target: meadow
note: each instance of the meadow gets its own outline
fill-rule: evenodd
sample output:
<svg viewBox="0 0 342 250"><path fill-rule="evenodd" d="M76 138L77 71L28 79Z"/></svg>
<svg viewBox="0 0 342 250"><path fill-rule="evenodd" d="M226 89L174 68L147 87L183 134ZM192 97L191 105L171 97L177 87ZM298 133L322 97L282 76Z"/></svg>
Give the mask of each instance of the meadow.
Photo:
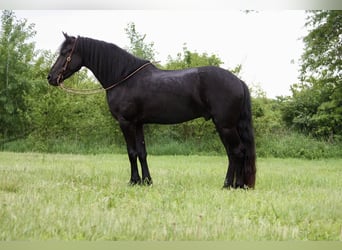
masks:
<svg viewBox="0 0 342 250"><path fill-rule="evenodd" d="M169 240L317 240L342 241L342 159L325 159L319 160L259 158L257 164L258 168L256 190L221 190L226 170L226 156L149 156L150 170L154 183L152 187L127 185L130 173L127 156L123 154L114 155L110 154L86 155L0 152L0 240Z"/></svg>

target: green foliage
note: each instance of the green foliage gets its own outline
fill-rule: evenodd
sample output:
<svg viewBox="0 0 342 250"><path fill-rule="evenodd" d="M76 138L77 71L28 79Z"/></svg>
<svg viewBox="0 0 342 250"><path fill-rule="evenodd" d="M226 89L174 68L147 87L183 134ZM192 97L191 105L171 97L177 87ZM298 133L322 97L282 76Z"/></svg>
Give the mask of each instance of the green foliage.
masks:
<svg viewBox="0 0 342 250"><path fill-rule="evenodd" d="M280 104L278 100L270 99L266 97L266 93L259 84L249 84L248 86L251 94L252 100L252 114L254 130L255 135L258 141L262 137L268 134L273 134L283 129L283 124L281 120L281 114L279 108L280 108Z"/></svg>
<svg viewBox="0 0 342 250"><path fill-rule="evenodd" d="M145 59L150 61L154 61L156 53L153 47L154 43L153 42L149 43L147 43L144 41L146 37L146 34L143 35L138 32L137 33L136 27L134 23L129 23L125 29L125 30L130 42L130 44L127 48L128 51L134 55L140 58Z"/></svg>
<svg viewBox="0 0 342 250"><path fill-rule="evenodd" d="M309 29L308 35L304 37L305 49L302 56L301 75L300 77L301 83L292 85L292 97L284 99L282 110L284 120L288 126L292 126L300 131L304 131L315 136L339 140L342 136L342 72L342 10L335 10L333 11L310 11L306 25Z"/></svg>
<svg viewBox="0 0 342 250"><path fill-rule="evenodd" d="M27 109L24 98L34 80L32 76L32 66L34 55L34 44L28 40L35 35L34 26L33 24L27 24L27 20L17 20L13 11L3 10L1 18L0 41L0 128L0 138L18 137L18 135L23 135L29 130L27 121L24 115Z"/></svg>
<svg viewBox="0 0 342 250"><path fill-rule="evenodd" d="M256 143L257 153L258 157L263 157L292 158L313 159L336 158L342 158L342 142L328 142L323 140L319 140L306 135L300 133L287 130L279 130L275 133L267 133L257 138Z"/></svg>
<svg viewBox="0 0 342 250"><path fill-rule="evenodd" d="M309 30L308 35L304 37L305 48L304 53L302 56L302 64L301 75L304 81L311 76L318 78L327 78L327 76L332 78L341 77L342 57L342 36L341 38L342 30L342 10L324 10L320 11L309 11L308 14L306 26Z"/></svg>
<svg viewBox="0 0 342 250"><path fill-rule="evenodd" d="M280 105L278 101L276 100L269 99L265 97L258 97L252 99L252 106L253 122L255 135L258 139L266 135L270 134L274 134L283 129L283 124L281 120L281 114L279 109Z"/></svg>
<svg viewBox="0 0 342 250"><path fill-rule="evenodd" d="M176 58L172 58L171 56L168 56L168 61L165 67L163 67L167 70L185 69L188 68L204 66L219 66L223 63L221 59L216 55L215 54L209 55L206 53L199 54L198 52L193 52L189 51L185 44L184 44L182 53L178 53Z"/></svg>

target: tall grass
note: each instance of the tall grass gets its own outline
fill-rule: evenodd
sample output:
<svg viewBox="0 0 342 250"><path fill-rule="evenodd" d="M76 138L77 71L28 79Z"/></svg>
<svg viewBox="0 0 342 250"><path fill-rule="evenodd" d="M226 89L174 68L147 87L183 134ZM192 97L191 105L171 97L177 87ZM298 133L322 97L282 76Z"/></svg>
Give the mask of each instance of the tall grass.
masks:
<svg viewBox="0 0 342 250"><path fill-rule="evenodd" d="M299 133L286 131L282 133L281 132L274 134L267 134L257 139L256 142L258 156L263 157L292 158L314 159L331 158L342 158L342 142L330 142L313 138Z"/></svg>
<svg viewBox="0 0 342 250"><path fill-rule="evenodd" d="M313 161L296 159L258 159L257 185L255 190L221 190L226 169L226 156L149 156L150 168L154 183L153 187L128 186L129 172L127 155L72 155L25 153L0 153L0 240L43 240L48 239L81 240L335 240L341 240L342 211L341 180L342 175L341 160L334 159Z"/></svg>
<svg viewBox="0 0 342 250"><path fill-rule="evenodd" d="M256 149L258 157L295 158L312 159L335 158L342 158L342 142L337 142L333 143L312 138L295 132L287 131L271 134L265 134L256 138ZM114 139L109 136L105 138L93 140L90 138L49 138L42 140L38 140L32 137L8 143L2 146L2 151L25 152L62 153L87 154L112 153L126 153L126 146L122 137ZM201 155L225 155L225 150L219 139L218 134L206 134L204 137L198 138L191 137L186 139L176 138L167 135L161 136L155 136L147 135L146 140L147 150L150 155L190 155L194 154Z"/></svg>

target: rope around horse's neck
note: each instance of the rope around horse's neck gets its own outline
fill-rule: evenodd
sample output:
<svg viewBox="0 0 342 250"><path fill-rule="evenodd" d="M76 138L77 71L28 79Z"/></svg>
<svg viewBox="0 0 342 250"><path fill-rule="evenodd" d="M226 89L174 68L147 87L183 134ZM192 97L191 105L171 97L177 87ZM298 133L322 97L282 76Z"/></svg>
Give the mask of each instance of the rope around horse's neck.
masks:
<svg viewBox="0 0 342 250"><path fill-rule="evenodd" d="M150 64L152 64L153 63L149 62L144 64L143 65L128 75L124 78L114 83L108 87L104 88L88 89L76 89L68 87L65 86L63 82L61 83L60 83L59 87L63 90L69 93L83 95L88 95L95 94L109 90L114 88L120 84L127 80L141 70Z"/></svg>

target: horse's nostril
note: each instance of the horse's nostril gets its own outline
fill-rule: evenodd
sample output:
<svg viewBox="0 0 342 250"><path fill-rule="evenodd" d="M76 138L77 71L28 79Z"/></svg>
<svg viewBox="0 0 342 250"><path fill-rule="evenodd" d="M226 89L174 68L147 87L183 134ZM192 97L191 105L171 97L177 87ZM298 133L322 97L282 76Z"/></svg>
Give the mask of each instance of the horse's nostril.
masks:
<svg viewBox="0 0 342 250"><path fill-rule="evenodd" d="M47 76L47 80L50 80L51 79L51 75L50 74Z"/></svg>

